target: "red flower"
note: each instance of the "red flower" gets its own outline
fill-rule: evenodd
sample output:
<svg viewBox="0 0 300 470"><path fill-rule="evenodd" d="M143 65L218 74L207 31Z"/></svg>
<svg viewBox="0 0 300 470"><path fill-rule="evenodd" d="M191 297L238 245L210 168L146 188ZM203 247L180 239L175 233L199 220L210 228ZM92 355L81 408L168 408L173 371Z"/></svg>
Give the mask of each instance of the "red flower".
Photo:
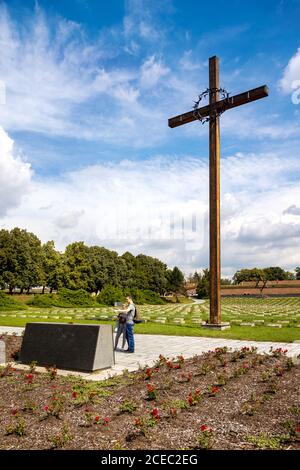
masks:
<svg viewBox="0 0 300 470"><path fill-rule="evenodd" d="M44 411L48 412L49 410L49 406L47 405L44 406Z"/></svg>
<svg viewBox="0 0 300 470"><path fill-rule="evenodd" d="M142 422L140 418L136 418L134 424L136 426L141 426Z"/></svg>
<svg viewBox="0 0 300 470"><path fill-rule="evenodd" d="M192 406L194 403L194 399L191 393L190 393L187 400L190 406Z"/></svg>
<svg viewBox="0 0 300 470"><path fill-rule="evenodd" d="M72 394L72 398L76 399L77 397L77 392L74 391Z"/></svg>
<svg viewBox="0 0 300 470"><path fill-rule="evenodd" d="M33 374L29 373L31 374L27 374L25 377L26 381L27 379L28 384L31 384L33 380L33 376L34 378Z"/></svg>
<svg viewBox="0 0 300 470"><path fill-rule="evenodd" d="M105 417L103 420L103 424L106 425L108 425L109 421L110 423L110 418L109 417Z"/></svg>
<svg viewBox="0 0 300 470"><path fill-rule="evenodd" d="M300 426L296 427L296 432L299 433L300 433Z"/></svg>
<svg viewBox="0 0 300 470"><path fill-rule="evenodd" d="M216 386L212 386L211 391L213 393L218 393L220 391L218 387Z"/></svg>
<svg viewBox="0 0 300 470"><path fill-rule="evenodd" d="M11 413L14 417L18 412L18 410L17 409L13 409L12 411L11 409Z"/></svg>
<svg viewBox="0 0 300 470"><path fill-rule="evenodd" d="M96 415L98 416L95 416L94 420L96 423L99 422L100 418L100 416Z"/></svg>
<svg viewBox="0 0 300 470"><path fill-rule="evenodd" d="M206 432L204 431L208 430L208 427L205 425L201 425L200 429L201 429L202 432Z"/></svg>
<svg viewBox="0 0 300 470"><path fill-rule="evenodd" d="M157 420L160 420L160 417L159 412L157 408L153 408L155 409L151 410L150 414Z"/></svg>
<svg viewBox="0 0 300 470"><path fill-rule="evenodd" d="M155 389L154 388L151 384L147 384L147 386L148 392L153 393Z"/></svg>
<svg viewBox="0 0 300 470"><path fill-rule="evenodd" d="M174 366L172 362L173 361L167 361L166 364L169 369L172 369Z"/></svg>

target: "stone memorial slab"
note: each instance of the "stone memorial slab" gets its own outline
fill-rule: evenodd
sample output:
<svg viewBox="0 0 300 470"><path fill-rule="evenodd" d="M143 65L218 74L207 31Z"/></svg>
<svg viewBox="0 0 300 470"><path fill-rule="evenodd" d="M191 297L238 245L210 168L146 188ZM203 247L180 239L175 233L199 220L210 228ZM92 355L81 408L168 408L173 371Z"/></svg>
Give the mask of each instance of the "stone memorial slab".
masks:
<svg viewBox="0 0 300 470"><path fill-rule="evenodd" d="M111 325L81 324L45 323L27 323L21 349L20 360L22 363L29 364L35 360L39 366L55 366L62 369L81 371L94 371L109 368L114 365L113 334Z"/></svg>
<svg viewBox="0 0 300 470"><path fill-rule="evenodd" d="M1 364L6 362L6 352L5 343L4 341L0 341L0 364Z"/></svg>

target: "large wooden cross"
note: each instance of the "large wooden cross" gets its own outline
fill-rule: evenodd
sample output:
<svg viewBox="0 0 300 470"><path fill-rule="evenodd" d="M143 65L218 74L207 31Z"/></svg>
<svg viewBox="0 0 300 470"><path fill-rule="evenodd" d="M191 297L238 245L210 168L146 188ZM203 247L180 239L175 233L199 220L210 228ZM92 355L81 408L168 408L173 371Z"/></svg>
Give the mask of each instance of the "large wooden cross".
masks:
<svg viewBox="0 0 300 470"><path fill-rule="evenodd" d="M268 87L265 85L231 97L227 97L220 100L219 67L219 58L215 56L209 59L209 104L195 110L170 118L168 122L169 127L173 128L183 125L201 118L209 118L209 192L210 248L210 324L213 327L222 326L221 319L221 295L220 282L221 278L220 263L220 134L219 115L223 112L227 110L268 96Z"/></svg>

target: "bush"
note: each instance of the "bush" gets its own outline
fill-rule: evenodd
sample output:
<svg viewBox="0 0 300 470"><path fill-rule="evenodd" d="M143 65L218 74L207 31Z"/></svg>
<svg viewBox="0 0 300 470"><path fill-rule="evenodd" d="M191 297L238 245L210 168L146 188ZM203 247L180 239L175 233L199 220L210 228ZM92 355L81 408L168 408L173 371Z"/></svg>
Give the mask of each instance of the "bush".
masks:
<svg viewBox="0 0 300 470"><path fill-rule="evenodd" d="M106 285L101 291L97 298L97 301L102 304L113 306L116 302L124 302L125 298L125 295L121 288L110 285Z"/></svg>
<svg viewBox="0 0 300 470"><path fill-rule="evenodd" d="M56 294L38 294L34 295L33 299L28 302L28 304L34 306L43 308L44 307L60 307L64 308L73 307L73 308L80 307L96 307L96 303L94 299L86 291L82 289L78 290L71 290L63 288Z"/></svg>
<svg viewBox="0 0 300 470"><path fill-rule="evenodd" d="M158 294L150 290L144 290L135 288L122 290L121 288L110 285L106 285L101 291L97 299L97 301L103 304L108 305L113 305L117 302L124 302L127 295L132 296L134 302L140 305L145 304L157 305L165 303Z"/></svg>
<svg viewBox="0 0 300 470"><path fill-rule="evenodd" d="M27 308L26 306L20 303L4 292L2 291L0 291L0 310L19 310Z"/></svg>

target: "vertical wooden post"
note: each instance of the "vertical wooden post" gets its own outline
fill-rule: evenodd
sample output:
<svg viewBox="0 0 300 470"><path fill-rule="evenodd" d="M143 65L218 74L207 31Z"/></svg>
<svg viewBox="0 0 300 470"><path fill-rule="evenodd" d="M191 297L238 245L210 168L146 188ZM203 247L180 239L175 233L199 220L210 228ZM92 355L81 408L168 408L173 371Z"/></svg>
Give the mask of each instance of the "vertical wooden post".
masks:
<svg viewBox="0 0 300 470"><path fill-rule="evenodd" d="M220 281L220 134L219 117L213 114L213 104L219 100L219 93L214 90L219 89L219 58L215 56L209 59L209 86L210 90L209 99L209 103L212 109L210 114L209 131L209 177L210 181L209 185L210 229L210 324L221 324L221 304Z"/></svg>

